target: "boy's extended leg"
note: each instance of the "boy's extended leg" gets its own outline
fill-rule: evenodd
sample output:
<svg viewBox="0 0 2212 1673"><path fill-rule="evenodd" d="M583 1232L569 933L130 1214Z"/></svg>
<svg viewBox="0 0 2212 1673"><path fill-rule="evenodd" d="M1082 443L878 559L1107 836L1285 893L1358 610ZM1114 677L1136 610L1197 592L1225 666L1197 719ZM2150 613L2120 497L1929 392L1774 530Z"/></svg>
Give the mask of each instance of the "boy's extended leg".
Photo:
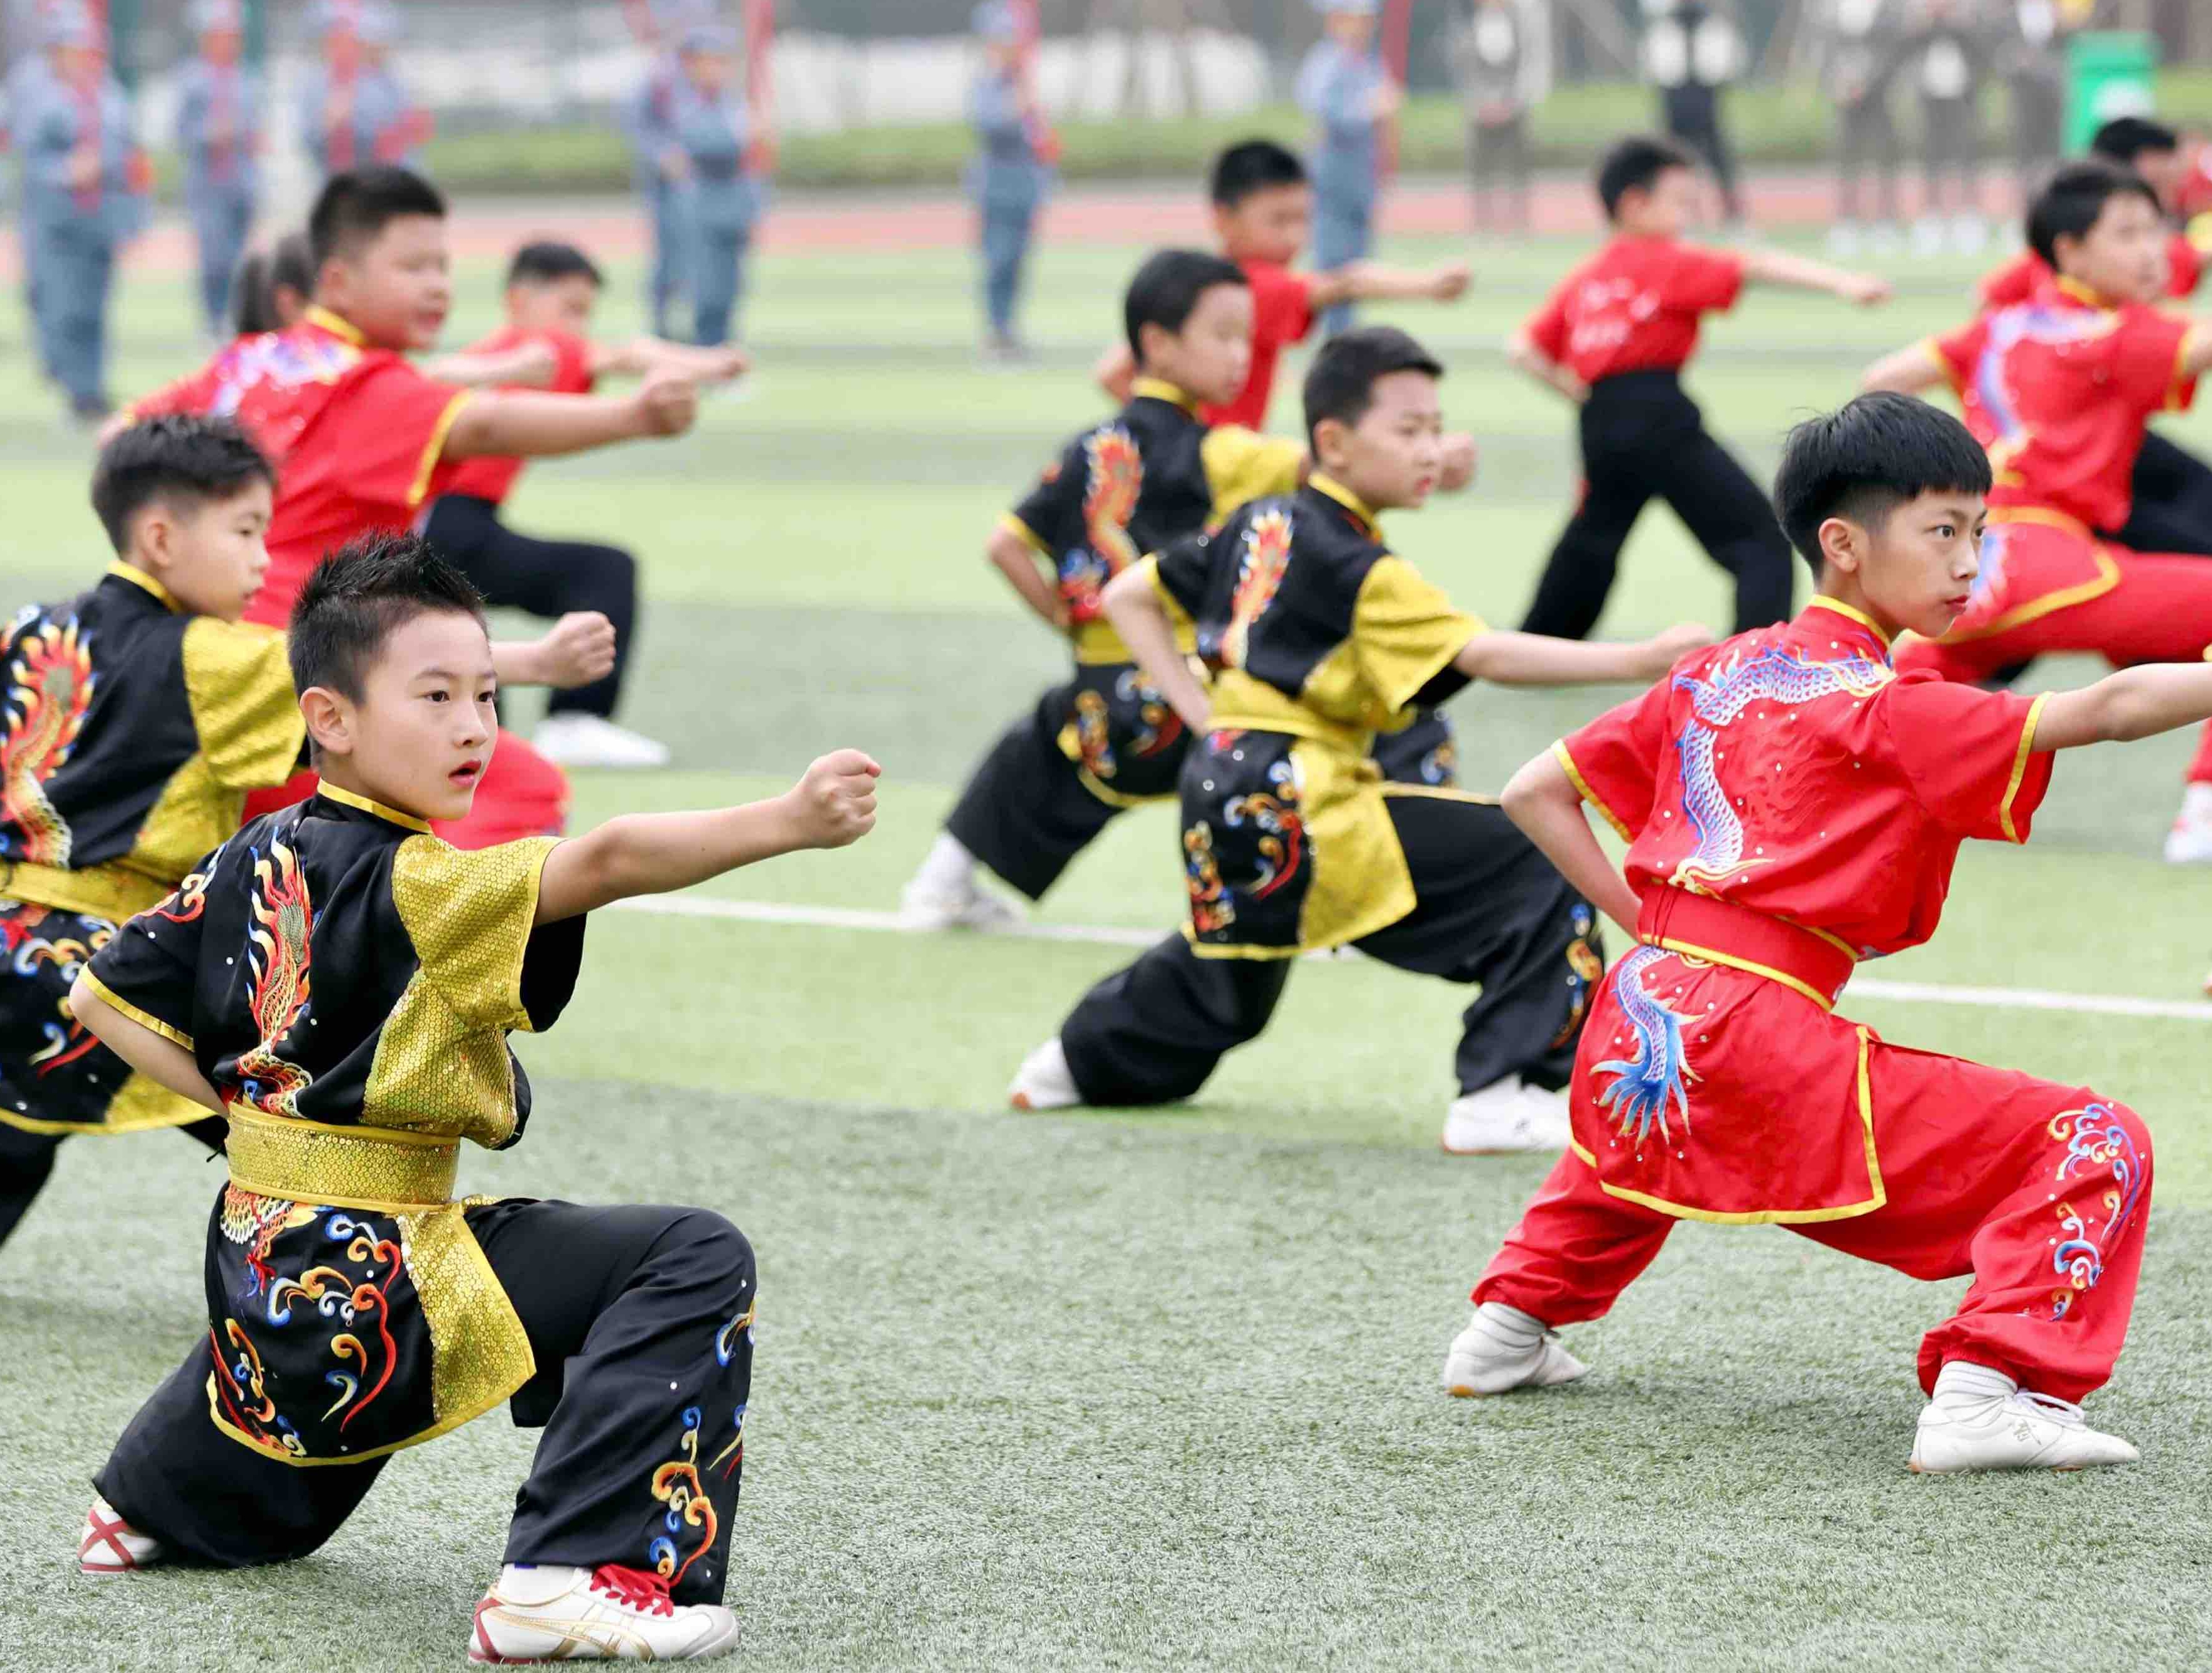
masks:
<svg viewBox="0 0 2212 1673"><path fill-rule="evenodd" d="M1180 930L1163 939L1132 964L1099 982L1069 1014L1054 1039L1032 1055L1014 1089L1017 1107L1047 1107L1042 1100L1024 1098L1025 1080L1041 1068L1071 1084L1073 1096L1053 1101L1103 1106L1151 1106L1191 1097L1202 1086L1224 1054L1262 1032L1288 980L1290 958L1200 958ZM1059 1060L1052 1067L1037 1063L1047 1054Z"/></svg>
<svg viewBox="0 0 2212 1673"><path fill-rule="evenodd" d="M0 1246L4 1244L51 1177L57 1152L65 1135L47 1133L32 1133L0 1122Z"/></svg>
<svg viewBox="0 0 2212 1673"><path fill-rule="evenodd" d="M2118 544L2138 552L2212 556L2212 466L2154 429L2147 432L2132 476L2132 506L2129 520L2114 537Z"/></svg>
<svg viewBox="0 0 2212 1673"><path fill-rule="evenodd" d="M1576 510L1555 544L1521 627L1521 631L1573 639L1586 639L1601 615L1613 581L1621 550L1652 490L1632 461L1610 456L1587 419L1582 427L1585 477Z"/></svg>
<svg viewBox="0 0 2212 1673"><path fill-rule="evenodd" d="M1786 620L1791 616L1796 563L1767 496L1720 443L1700 427L1654 462L1668 502L1715 562L1730 575L1735 584L1735 621L1732 631L1741 633Z"/></svg>

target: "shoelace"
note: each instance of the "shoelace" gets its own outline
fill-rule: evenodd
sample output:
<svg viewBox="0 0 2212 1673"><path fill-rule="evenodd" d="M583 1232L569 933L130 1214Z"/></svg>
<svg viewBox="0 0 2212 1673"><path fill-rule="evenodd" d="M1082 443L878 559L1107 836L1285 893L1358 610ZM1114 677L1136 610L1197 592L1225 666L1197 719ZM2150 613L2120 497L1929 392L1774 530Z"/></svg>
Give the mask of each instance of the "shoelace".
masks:
<svg viewBox="0 0 2212 1673"><path fill-rule="evenodd" d="M2085 1413L2079 1405L2031 1390L2021 1390L2013 1396L2014 1402L2028 1408L2033 1414L2072 1427L2086 1427Z"/></svg>
<svg viewBox="0 0 2212 1673"><path fill-rule="evenodd" d="M617 1565L603 1565L594 1570L590 1585L592 1591L605 1592L619 1603L647 1615L668 1617L675 1613L666 1579L659 1575Z"/></svg>

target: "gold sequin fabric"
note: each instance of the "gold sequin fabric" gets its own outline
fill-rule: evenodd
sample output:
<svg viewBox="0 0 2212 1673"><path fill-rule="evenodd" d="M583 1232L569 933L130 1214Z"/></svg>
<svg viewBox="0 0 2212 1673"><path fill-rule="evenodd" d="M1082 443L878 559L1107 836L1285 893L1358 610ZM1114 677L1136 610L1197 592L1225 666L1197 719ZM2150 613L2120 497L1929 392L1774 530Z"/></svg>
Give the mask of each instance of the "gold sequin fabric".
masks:
<svg viewBox="0 0 2212 1673"><path fill-rule="evenodd" d="M535 1373L536 1366L526 1331L465 1220L465 1204L455 1204L447 1208L400 1219L404 1258L416 1292L432 1343L434 1414L440 1431L465 1421L509 1396Z"/></svg>
<svg viewBox="0 0 2212 1673"><path fill-rule="evenodd" d="M234 1104L230 1113L229 1160L231 1177L239 1188L262 1195L387 1213L450 1202L458 1165L458 1141L418 1143L365 1136L354 1130L318 1127L306 1122L254 1116Z"/></svg>

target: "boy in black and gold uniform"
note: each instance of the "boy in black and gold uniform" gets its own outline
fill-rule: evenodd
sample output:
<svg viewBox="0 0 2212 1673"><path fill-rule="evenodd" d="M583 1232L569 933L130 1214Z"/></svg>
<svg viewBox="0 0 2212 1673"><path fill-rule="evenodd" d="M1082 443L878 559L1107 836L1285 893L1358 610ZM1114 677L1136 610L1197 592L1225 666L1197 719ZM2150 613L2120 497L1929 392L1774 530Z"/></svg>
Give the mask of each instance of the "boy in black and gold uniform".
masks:
<svg viewBox="0 0 2212 1673"><path fill-rule="evenodd" d="M775 854L852 843L873 824L875 763L851 751L817 761L793 792L744 808L621 818L574 842L534 839L464 852L430 835L430 820L465 817L497 732L494 665L474 591L416 537L369 536L322 563L303 587L291 621L290 660L322 783L307 801L249 823L93 958L71 1001L77 1017L137 1068L228 1118L230 1180L213 1207L207 1242L208 1334L132 1421L102 1472L79 1551L88 1571L129 1571L167 1555L233 1567L284 1560L315 1550L349 1516L392 1453L437 1436L512 1396L518 1421L546 1427L518 1503L502 1574L477 1612L471 1658L696 1658L734 1647L736 1621L720 1604L740 1472L756 1293L750 1248L726 1219L702 1210L453 1200L459 1142L502 1148L520 1138L531 1101L506 1035L550 1025L571 995L588 910L626 896L679 888Z"/></svg>
<svg viewBox="0 0 2212 1673"><path fill-rule="evenodd" d="M1174 712L1138 668L1100 607L1102 588L1146 554L1217 522L1248 498L1294 488L1304 464L1299 447L1232 425L1208 429L1197 408L1235 398L1250 367L1252 302L1249 280L1235 265L1212 255L1173 250L1156 253L1139 268L1124 299L1125 332L1140 370L1129 402L1115 417L1077 435L990 538L988 554L1026 605L1073 644L1074 672L1004 734L977 768L929 855L902 895L903 917L916 927L989 926L1012 919L1012 906L976 885L977 861L1032 900L1049 889L1072 859L1126 807L1171 796L1188 739Z"/></svg>
<svg viewBox="0 0 2212 1673"><path fill-rule="evenodd" d="M118 555L97 585L70 600L23 610L0 642L0 1241L7 1238L48 1178L58 1146L68 1135L182 1126L212 1149L222 1147L222 1122L129 1068L72 1019L66 1002L80 969L115 936L117 922L163 898L198 858L236 828L246 791L283 782L296 765L304 738L281 636L237 621L267 562L261 538L271 510L274 474L265 459L228 422L167 418L127 430L103 451L91 497Z"/></svg>
<svg viewBox="0 0 2212 1673"><path fill-rule="evenodd" d="M1486 630L1382 544L1377 512L1422 504L1439 476L1438 363L1401 331L1373 327L1338 336L1316 357L1304 391L1316 472L1299 493L1249 502L1214 534L1182 540L1109 586L1104 609L1194 738L1179 780L1190 916L1184 928L1093 989L1051 1039L1026 1060L1011 1090L1017 1107L1159 1104L1194 1094L1225 1051L1263 1030L1299 952L1349 944L1399 967L1483 986L1468 1013L1445 1146L1458 1152L1556 1148L1565 1142L1559 1099L1601 956L1592 911L1490 800L1383 781L1370 757L1374 738L1478 678L1523 685L1653 678L1705 634L1689 628L1634 646L1587 644ZM1214 675L1210 694L1182 661L1172 624L1194 619L1200 654Z"/></svg>

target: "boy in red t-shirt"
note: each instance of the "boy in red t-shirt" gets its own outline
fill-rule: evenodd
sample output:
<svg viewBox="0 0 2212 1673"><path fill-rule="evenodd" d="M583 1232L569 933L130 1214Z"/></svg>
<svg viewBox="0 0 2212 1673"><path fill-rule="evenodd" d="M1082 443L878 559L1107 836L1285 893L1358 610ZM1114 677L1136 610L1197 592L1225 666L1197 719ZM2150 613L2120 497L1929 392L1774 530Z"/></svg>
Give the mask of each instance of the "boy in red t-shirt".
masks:
<svg viewBox="0 0 2212 1673"><path fill-rule="evenodd" d="M1924 1337L1917 1361L1926 1405L1909 1461L1917 1472L2084 1466L2133 1462L2134 1447L2088 1428L2074 1403L2108 1379L2134 1301L2152 1183L2150 1135L2131 1109L2088 1091L1885 1042L1832 1012L1856 962L1925 942L1934 933L1961 842L2026 839L2059 749L2148 736L2212 716L2212 665L2147 666L2035 700L1898 671L1889 645L1905 630L1939 638L1966 607L1976 575L1990 462L1957 420L1905 397L1877 393L1797 428L1785 448L1776 497L1792 541L1820 570L1819 593L1796 618L1690 654L1649 692L1599 718L1523 768L1504 791L1504 809L1573 885L1641 943L1603 979L1580 1042L1571 1090L1572 1144L1474 1287L1475 1315L1449 1349L1443 1381L1455 1396L1564 1384L1585 1372L1549 1332L1605 1313L1682 1220L1772 1225L1926 1281L1974 1277L1954 1315ZM1596 843L1584 801L1630 843L1623 876Z"/></svg>
<svg viewBox="0 0 2212 1673"><path fill-rule="evenodd" d="M696 416L696 388L682 374L656 372L627 398L460 389L425 378L404 356L434 344L451 304L445 201L427 181L403 168L380 166L334 174L319 194L307 227L316 277L313 306L295 326L233 343L203 370L135 404L137 417L185 411L235 417L279 469L279 492L267 539L270 566L246 619L282 626L305 576L325 553L365 532L410 528L464 459L487 455L537 456L575 452L627 439L681 434ZM557 768L512 736L503 737L468 818L441 834L470 848L558 830L566 816L567 783ZM289 786L294 800L312 790L312 779ZM250 816L284 803L264 800L249 806Z"/></svg>
<svg viewBox="0 0 2212 1673"><path fill-rule="evenodd" d="M2198 376L2212 362L2212 331L2157 307L2164 283L2163 230L2154 192L2138 174L2095 161L2063 167L2033 204L2027 222L2030 242L2054 272L2029 303L1986 313L1950 336L1899 350L1868 370L1867 387L1912 393L1948 381L1996 471L1982 575L1971 606L1938 642L1900 647L1900 662L1960 680L1984 681L2048 652L2094 651L2118 665L2197 659L2212 642L2212 565L2189 556L2141 553L2096 535L2130 520L2132 470L2151 415L2191 405ZM2189 770L2183 810L2166 845L2175 862L2212 860L2212 728Z"/></svg>
<svg viewBox="0 0 2212 1673"><path fill-rule="evenodd" d="M1823 291L1859 304L1881 302L1890 294L1886 282L1775 251L1718 252L1680 241L1696 210L1699 186L1688 155L1663 140L1632 137L1610 149L1596 173L1596 190L1614 234L1601 251L1571 273L1514 341L1514 363L1578 405L1583 480L1579 504L1553 550L1522 624L1523 632L1586 638L1601 615L1624 543L1647 502L1663 498L1736 585L1736 632L1787 619L1793 598L1789 546L1760 489L1703 426L1700 411L1681 389L1678 373L1694 350L1702 314L1730 308L1747 282Z"/></svg>
<svg viewBox="0 0 2212 1673"><path fill-rule="evenodd" d="M557 764L568 767L653 768L667 763L666 746L613 723L623 675L632 652L636 609L636 563L629 551L598 544L540 539L514 532L500 522L500 508L524 467L520 457L480 456L461 463L429 511L423 533L479 589L489 605L552 617L579 610L602 612L614 624L619 648L615 669L603 681L556 694L532 740L538 751ZM583 251L563 242L532 242L512 258L504 290L505 325L471 348L470 355L495 359L534 345L543 351L544 371L508 383L568 394L590 394L600 376L671 370L703 384L726 382L747 369L748 357L735 347L698 348L646 337L619 345L596 343L586 335L603 285L599 269Z"/></svg>

